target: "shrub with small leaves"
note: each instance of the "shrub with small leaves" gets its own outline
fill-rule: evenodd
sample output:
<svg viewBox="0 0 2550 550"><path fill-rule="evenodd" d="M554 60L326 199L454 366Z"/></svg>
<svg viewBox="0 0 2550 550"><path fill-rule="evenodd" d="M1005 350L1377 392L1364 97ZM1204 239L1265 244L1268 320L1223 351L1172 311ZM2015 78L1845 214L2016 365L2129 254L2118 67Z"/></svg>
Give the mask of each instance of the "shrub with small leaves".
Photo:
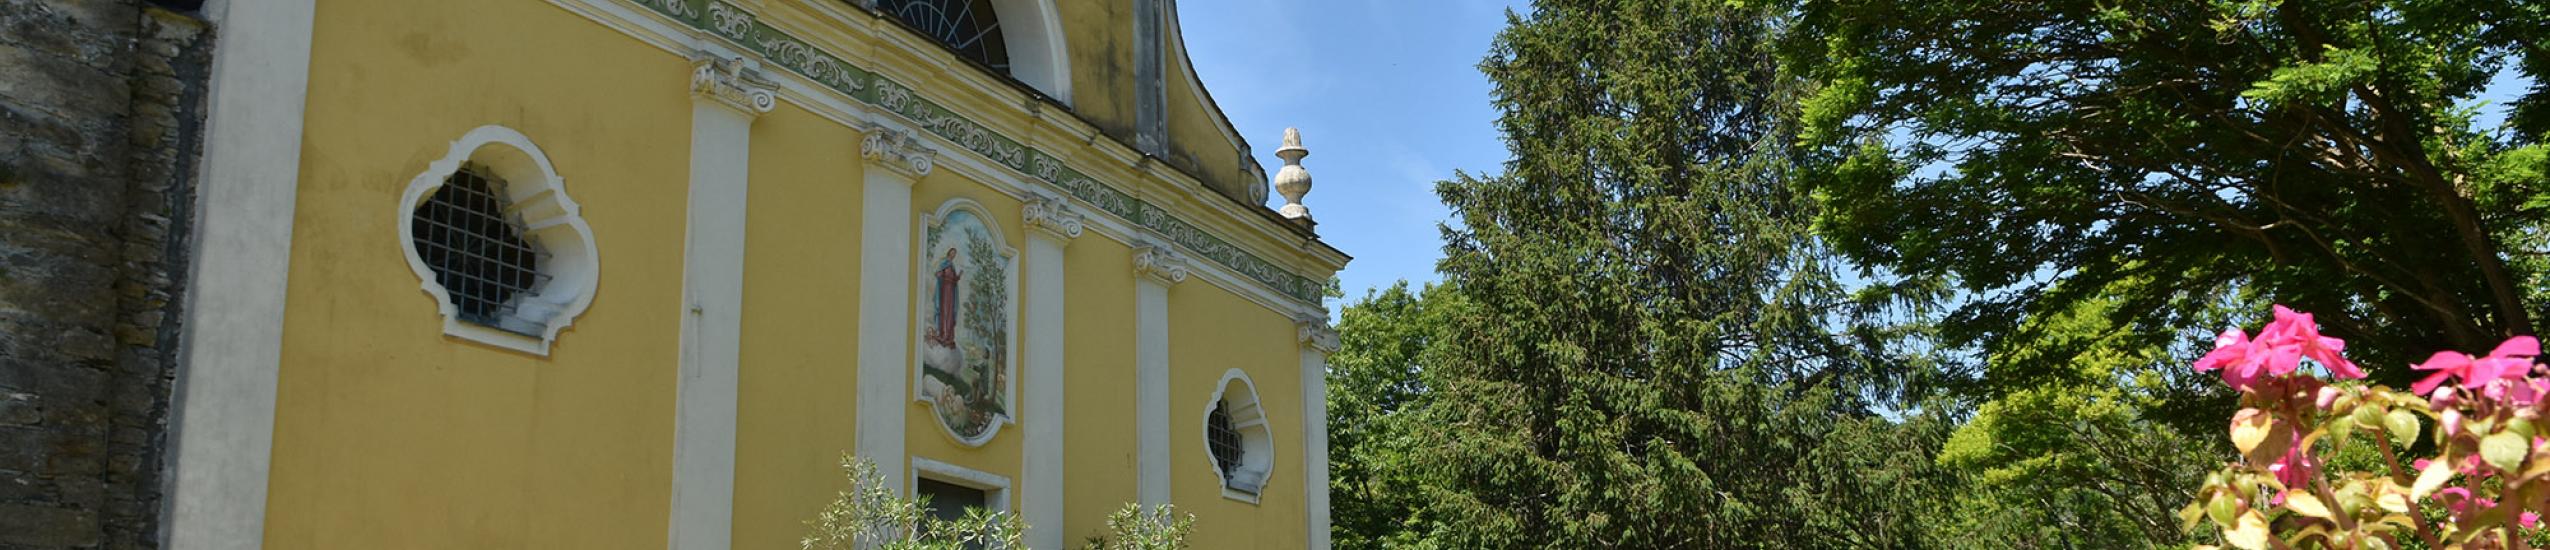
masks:
<svg viewBox="0 0 2550 550"><path fill-rule="evenodd" d="M2508 339L2483 358L2446 350L2411 368L2432 373L2406 391L2359 382L2366 374L2343 356L2344 341L2320 335L2311 315L2276 306L2275 319L2253 339L2235 327L2218 336L2216 349L2194 364L2197 371L2220 371L2225 382L2241 393L2240 408L2231 419L2229 434L2242 459L2209 476L2181 515L2189 529L2210 523L2230 545L2250 550L2294 548L2384 549L2409 548L2525 549L2539 543L2539 511L2550 507L2550 442L2536 425L2550 409L2550 371L2538 365L2539 343L2529 335ZM2367 440L2379 457L2367 471L2330 466L2334 458L2358 452ZM2306 360L2336 380L2325 380L2302 367Z"/></svg>
<svg viewBox="0 0 2550 550"><path fill-rule="evenodd" d="M1162 505L1146 509L1140 505L1130 503L1107 517L1110 536L1090 539L1086 550L1185 550L1188 546L1185 540L1195 520L1191 514L1178 514L1172 505Z"/></svg>
<svg viewBox="0 0 2550 550"><path fill-rule="evenodd" d="M929 513L926 496L916 501L897 497L870 462L844 454L838 463L851 487L842 491L816 517L805 522L809 529L800 546L805 550L1009 550L1022 548L1023 523L1013 514L972 509L961 519L951 521L939 519Z"/></svg>

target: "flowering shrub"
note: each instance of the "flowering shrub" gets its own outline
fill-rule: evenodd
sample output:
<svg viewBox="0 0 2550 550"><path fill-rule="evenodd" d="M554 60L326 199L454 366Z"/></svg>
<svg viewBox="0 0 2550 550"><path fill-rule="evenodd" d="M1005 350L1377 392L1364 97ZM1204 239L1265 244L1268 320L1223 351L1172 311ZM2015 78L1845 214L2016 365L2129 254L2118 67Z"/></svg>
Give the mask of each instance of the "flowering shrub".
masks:
<svg viewBox="0 0 2550 550"><path fill-rule="evenodd" d="M2190 528L2209 521L2229 544L2241 548L2529 548L2550 494L2550 446L2536 426L2550 407L2542 398L2550 389L2550 373L2536 364L2540 344L2530 336L2511 338L2482 358L2446 350L2411 368L2431 373L2405 391L2358 382L2366 373L2344 357L2344 341L2320 335L2311 315L2276 306L2274 319L2253 337L2234 327L2218 336L2215 349L2193 365L2197 371L2216 372L2242 396L2228 432L2242 459L2209 476L2181 516ZM2361 470L2327 466L2332 458L2351 452L2370 456ZM2362 452L2367 439L2374 452Z"/></svg>

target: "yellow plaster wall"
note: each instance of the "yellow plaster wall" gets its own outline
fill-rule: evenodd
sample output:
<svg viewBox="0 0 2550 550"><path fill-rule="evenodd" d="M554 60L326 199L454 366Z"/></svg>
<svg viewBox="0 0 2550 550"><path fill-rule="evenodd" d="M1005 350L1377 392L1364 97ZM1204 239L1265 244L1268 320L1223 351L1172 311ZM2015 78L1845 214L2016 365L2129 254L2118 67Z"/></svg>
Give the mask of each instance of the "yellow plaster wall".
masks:
<svg viewBox="0 0 2550 550"><path fill-rule="evenodd" d="M1197 95L1199 75L1193 73L1181 38L1173 33L1167 59L1165 104L1170 142L1168 162L1191 174L1211 189L1244 202L1252 187L1265 184L1244 170L1239 151L1248 136L1234 136L1223 131L1224 115L1212 105L1210 98Z"/></svg>
<svg viewBox="0 0 2550 550"><path fill-rule="evenodd" d="M752 130L741 369L739 390L734 548L790 548L806 533L802 521L818 512L847 483L836 467L842 453L855 451L859 250L863 181L859 133L786 102L757 121Z"/></svg>
<svg viewBox="0 0 2550 550"><path fill-rule="evenodd" d="M1067 285L1066 324L1067 328L1065 398L1067 421L1065 429L1065 534L1073 544L1106 532L1105 515L1138 498L1136 390L1135 279L1131 269L1132 248L1111 238L1090 234L1076 240L1066 252Z"/></svg>
<svg viewBox="0 0 2550 550"><path fill-rule="evenodd" d="M1124 143L1133 143L1135 132L1134 54L1132 4L1123 1L1057 0L1056 5L1064 20L1063 26L1072 66L1073 112L1107 134Z"/></svg>
<svg viewBox="0 0 2550 550"><path fill-rule="evenodd" d="M1170 437L1173 500L1182 511L1193 513L1197 520L1191 540L1199 547L1234 548L1301 548L1307 544L1301 470L1303 417L1299 378L1299 348L1294 320L1215 286L1190 281L1170 289ZM1231 368L1242 369L1253 382L1268 423L1275 454L1273 470L1258 504L1224 498L1207 449L1204 427L1217 382Z"/></svg>
<svg viewBox="0 0 2550 550"><path fill-rule="evenodd" d="M910 394L911 384L919 375L909 354L918 352L917 342L907 345L905 398L906 448L907 454L1009 478L1011 485L1011 511L1018 510L1024 434L1020 424L1002 425L995 437L978 448L960 444L953 433L942 427L932 404L921 402ZM974 181L969 176L943 166L913 187L913 255L908 266L922 266L920 238L928 221L924 217L936 214L943 205L956 198L970 199L981 206L985 215L997 226L1002 244L1016 253L1013 269L1023 270L1025 234L1020 222L1021 202ZM1023 365L1014 360L1023 359L1023 338L1011 339L1011 380L1023 382ZM907 330L902 336L908 343L918 339L913 330L921 324L917 307L906 303ZM1025 387L1013 383L1012 413L1024 412ZM1018 336L1024 336L1023 310L1013 310L1011 318ZM1023 300L1024 278L1011 291ZM920 296L917 284L912 284L912 302L919 303ZM917 270L906 274L910 281L920 281ZM907 480L888 480L900 484L911 483ZM918 471L907 467L907 474Z"/></svg>
<svg viewBox="0 0 2550 550"><path fill-rule="evenodd" d="M327 0L317 8L279 387L266 543L272 548L645 548L665 544L674 409L676 310L681 272L686 156L689 114L686 62L544 3L515 0ZM545 359L446 338L435 305L403 261L397 206L406 184L468 129L493 122L520 130L548 153L596 234L600 262L598 296Z"/></svg>

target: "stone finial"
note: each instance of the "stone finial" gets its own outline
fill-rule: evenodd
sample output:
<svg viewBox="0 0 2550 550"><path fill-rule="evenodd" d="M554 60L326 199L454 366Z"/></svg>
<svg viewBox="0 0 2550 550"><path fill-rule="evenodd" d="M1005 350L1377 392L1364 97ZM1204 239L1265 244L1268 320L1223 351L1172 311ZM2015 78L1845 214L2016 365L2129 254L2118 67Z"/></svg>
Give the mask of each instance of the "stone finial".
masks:
<svg viewBox="0 0 2550 550"><path fill-rule="evenodd" d="M1060 238L1066 241L1081 236L1084 232L1085 221L1083 216L1063 198L1039 194L1034 196L1022 206L1022 219L1029 227Z"/></svg>
<svg viewBox="0 0 2550 550"><path fill-rule="evenodd" d="M714 100L751 115L766 113L774 109L776 104L775 92L777 85L743 59L722 57L704 52L695 56L691 90L697 97Z"/></svg>
<svg viewBox="0 0 2550 550"><path fill-rule="evenodd" d="M1329 325L1325 316L1307 316L1297 319L1298 335L1300 342L1323 353L1336 353L1342 348L1339 334Z"/></svg>
<svg viewBox="0 0 2550 550"><path fill-rule="evenodd" d="M865 136L862 143L862 153L871 162L916 178L927 176L934 168L936 151L905 131L871 123L865 129Z"/></svg>
<svg viewBox="0 0 2550 550"><path fill-rule="evenodd" d="M1161 244L1146 243L1137 245L1133 258L1134 268L1137 276L1154 280L1163 284L1172 285L1182 282L1189 277L1190 267L1185 256Z"/></svg>
<svg viewBox="0 0 2550 550"><path fill-rule="evenodd" d="M1286 128L1282 146L1275 152L1285 163L1273 179L1276 191L1286 198L1287 203L1278 210L1287 219L1306 219L1311 217L1309 209L1302 204L1302 198L1312 189L1312 177L1299 163L1309 152L1301 143L1299 128Z"/></svg>

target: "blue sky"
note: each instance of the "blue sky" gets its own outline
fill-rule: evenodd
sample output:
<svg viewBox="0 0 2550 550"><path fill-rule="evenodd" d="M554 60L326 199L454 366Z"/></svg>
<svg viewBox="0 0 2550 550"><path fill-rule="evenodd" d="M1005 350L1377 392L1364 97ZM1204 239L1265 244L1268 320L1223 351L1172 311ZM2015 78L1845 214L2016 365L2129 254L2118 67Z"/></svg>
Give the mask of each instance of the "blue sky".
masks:
<svg viewBox="0 0 2550 550"><path fill-rule="evenodd" d="M1218 104L1250 142L1270 174L1283 164L1273 153L1285 127L1300 127L1311 154L1304 163L1316 180L1305 204L1311 207L1323 239L1356 258L1339 274L1348 302L1401 279L1419 283L1437 280L1434 265L1441 256L1438 226L1449 214L1433 193L1433 184L1459 169L1477 173L1496 173L1508 156L1494 128L1488 81L1475 69L1514 3L1500 0L1205 0L1179 3L1179 19L1193 63ZM2506 104L2531 83L2503 73L2473 104L2483 104L2480 125L2493 126L2503 120Z"/></svg>
<svg viewBox="0 0 2550 550"><path fill-rule="evenodd" d="M1339 276L1349 301L1398 280L1433 281L1440 252L1438 225L1448 213L1433 193L1433 184L1459 169L1477 173L1498 171L1507 154L1494 129L1488 82L1475 68L1503 23L1508 2L1487 0L1210 0L1180 3L1178 16L1191 58L1218 105L1250 143L1270 174L1283 164L1274 154L1285 127L1299 127L1310 152L1303 165L1315 176L1313 189L1306 199L1325 241L1355 257Z"/></svg>

